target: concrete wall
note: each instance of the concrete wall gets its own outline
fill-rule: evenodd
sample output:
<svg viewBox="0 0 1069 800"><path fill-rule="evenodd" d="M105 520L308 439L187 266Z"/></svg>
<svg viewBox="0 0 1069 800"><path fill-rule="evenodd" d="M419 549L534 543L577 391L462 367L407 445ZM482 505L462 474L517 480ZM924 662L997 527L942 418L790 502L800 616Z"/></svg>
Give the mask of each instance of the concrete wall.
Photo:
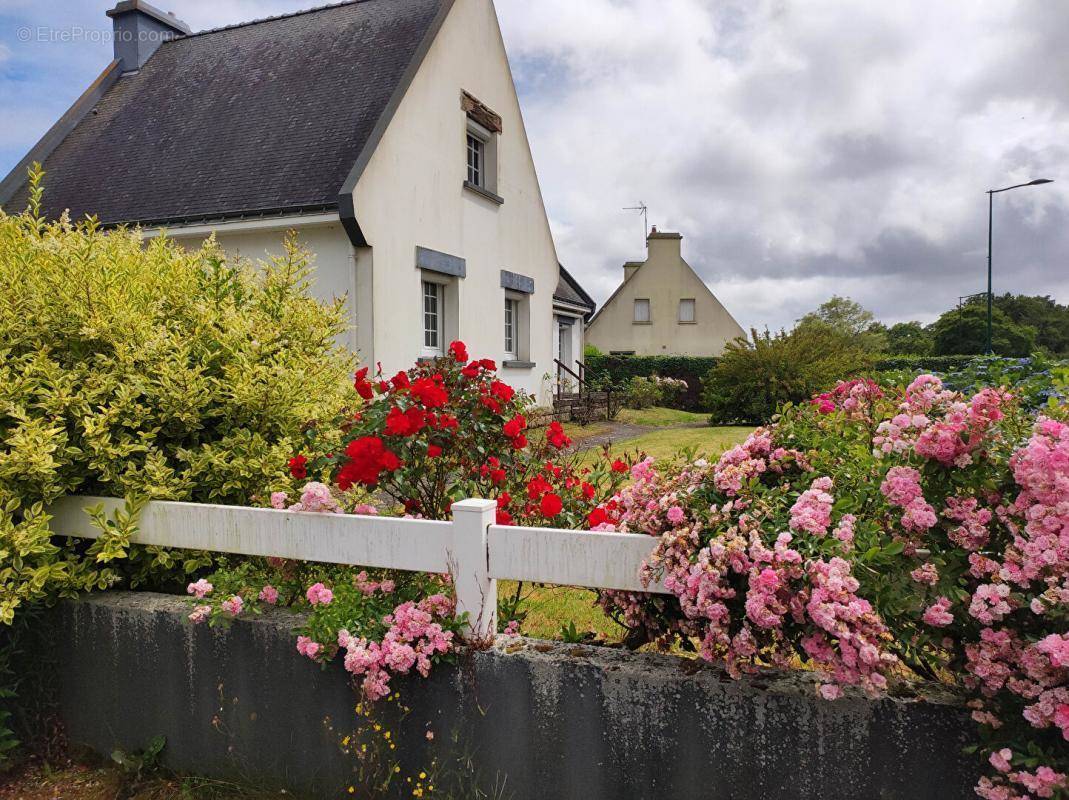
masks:
<svg viewBox="0 0 1069 800"><path fill-rule="evenodd" d="M492 2L485 0L457 0L356 186L353 198L357 217L371 249L358 248L357 263L374 253L375 356L388 371L410 365L422 349L421 276L414 259L417 245L466 259L467 277L453 280L447 290L459 293L459 320L455 320L457 333L468 345L473 356L504 360L504 291L499 277L502 269L534 278L534 292L530 299L530 357L533 367L505 372L505 380L548 401L543 375L554 371L552 296L558 281L558 262L512 77ZM496 192L505 201L500 205L465 187L467 117L460 103L465 90L502 117L502 132L498 135Z"/></svg>
<svg viewBox="0 0 1069 800"><path fill-rule="evenodd" d="M959 708L899 700L869 701L856 695L831 703L816 698L812 676L768 674L735 683L714 666L662 656L629 654L609 649L502 638L489 651L464 653L456 666L437 668L429 679L399 680L400 700L380 702L371 723L355 713L355 695L338 663L322 669L295 653L292 615L278 610L216 630L186 624L189 607L181 598L140 593L111 593L65 602L55 609L47 639L57 650L60 709L70 740L106 754L116 747L134 751L159 734L167 736L164 763L181 771L240 779L320 797L344 796L352 784L358 797L377 796L364 790L375 762L396 773L397 796L408 796L421 771L437 784L437 796L514 798L518 800L651 800L655 798L728 800L953 799L969 797L978 766L960 753L973 727Z"/></svg>
<svg viewBox="0 0 1069 800"><path fill-rule="evenodd" d="M681 256L681 236L675 233L653 232L648 239L649 250L646 262L629 262L624 268L624 282L593 318L587 330L587 341L606 353L630 351L637 355L672 355L719 356L728 342L746 333ZM693 323L679 322L679 300L692 297L695 301L695 319ZM634 301L641 298L650 300L650 323L634 322Z"/></svg>

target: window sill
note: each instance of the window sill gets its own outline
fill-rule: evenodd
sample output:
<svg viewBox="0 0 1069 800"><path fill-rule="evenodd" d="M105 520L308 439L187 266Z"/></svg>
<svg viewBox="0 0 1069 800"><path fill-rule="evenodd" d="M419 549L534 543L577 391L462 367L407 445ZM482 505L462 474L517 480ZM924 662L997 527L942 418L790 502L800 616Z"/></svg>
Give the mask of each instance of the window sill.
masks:
<svg viewBox="0 0 1069 800"><path fill-rule="evenodd" d="M465 179L463 183L464 188L498 205L505 203L503 198L496 194Z"/></svg>
<svg viewBox="0 0 1069 800"><path fill-rule="evenodd" d="M530 369L535 367L535 363L530 361L512 360L507 361L503 361L501 365L503 369Z"/></svg>
<svg viewBox="0 0 1069 800"><path fill-rule="evenodd" d="M696 325L698 321L691 320L693 321L678 321L677 324L682 325Z"/></svg>
<svg viewBox="0 0 1069 800"><path fill-rule="evenodd" d="M651 325L653 321L633 321L632 325Z"/></svg>

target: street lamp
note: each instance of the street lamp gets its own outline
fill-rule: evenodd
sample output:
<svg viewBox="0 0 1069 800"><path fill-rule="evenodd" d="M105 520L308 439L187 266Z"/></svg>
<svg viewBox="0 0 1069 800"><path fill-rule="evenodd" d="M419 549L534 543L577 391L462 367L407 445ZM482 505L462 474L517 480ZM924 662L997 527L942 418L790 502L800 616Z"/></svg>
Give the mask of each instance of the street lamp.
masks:
<svg viewBox="0 0 1069 800"><path fill-rule="evenodd" d="M1029 182L994 190L988 190L989 200L988 254L987 319L987 334L986 351L989 355L993 353L992 336L993 296L992 291L992 237L993 215L993 194L999 193L1018 188L1046 184L1054 181L1050 179L1036 179Z"/></svg>

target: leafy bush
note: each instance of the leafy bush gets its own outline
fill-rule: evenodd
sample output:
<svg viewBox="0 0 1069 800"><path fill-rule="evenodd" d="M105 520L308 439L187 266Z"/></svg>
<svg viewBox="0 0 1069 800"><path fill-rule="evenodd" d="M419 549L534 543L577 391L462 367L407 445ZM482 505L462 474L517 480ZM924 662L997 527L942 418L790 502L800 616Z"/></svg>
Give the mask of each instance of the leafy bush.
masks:
<svg viewBox="0 0 1069 800"><path fill-rule="evenodd" d="M714 357L684 356L644 356L588 355L585 361L588 379L598 388L611 387L615 390L624 391L630 385L632 378L658 376L683 380L687 385L687 390L679 398L675 406L684 410L694 410L699 408L701 401L701 379L719 360Z"/></svg>
<svg viewBox="0 0 1069 800"><path fill-rule="evenodd" d="M1055 403L1038 421L1003 390L986 388L970 398L943 388L938 379L927 374L888 395L870 381L844 382L815 402L786 408L776 424L759 430L712 465L703 462L659 472L649 460L632 467L633 483L596 512L600 528L658 536L659 544L644 569L649 578L662 577L670 596L602 592L602 605L637 634L631 640L698 647L703 659L724 661L734 676L761 665L788 666L801 660L821 671L823 697L835 699L844 685L856 684L876 696L909 674L948 683L964 695L982 734L982 750L991 767L976 789L985 798L1067 797L1069 786L1069 498L1069 407Z"/></svg>
<svg viewBox="0 0 1069 800"><path fill-rule="evenodd" d="M660 405L663 397L661 386L651 378L643 377L633 377L628 387L627 399L625 403L629 408L642 409Z"/></svg>
<svg viewBox="0 0 1069 800"><path fill-rule="evenodd" d="M1010 390L1023 407L1033 410L1058 407L1069 401L1069 360L1056 361L1041 355L1036 355L1029 358L1006 358L995 356L983 356L972 359L961 369L942 375L946 387L967 394L972 394L986 387L1002 387Z"/></svg>
<svg viewBox="0 0 1069 800"><path fill-rule="evenodd" d="M876 359L872 366L875 371L908 370L914 370L916 374L922 372L943 372L964 367L977 357L973 355L926 356L914 355L900 355Z"/></svg>
<svg viewBox="0 0 1069 800"><path fill-rule="evenodd" d="M342 325L341 306L325 307L307 297L308 257L289 239L284 255L257 270L246 264L229 262L214 242L191 252L161 237L144 243L135 231L100 232L95 223L46 222L39 216L40 175L33 175L31 207L24 215L0 217L0 421L0 621L10 623L18 606L42 598L111 586L124 579L142 583L150 572L202 565L206 559L193 555L177 556L158 548L135 549L131 563L119 569L133 520L109 524L106 535L90 544L65 544L51 537L44 505L70 493L237 503L264 492L280 479L279 463L295 448L305 421L337 411L350 359L333 342Z"/></svg>
<svg viewBox="0 0 1069 800"><path fill-rule="evenodd" d="M872 363L872 354L855 342L855 337L819 322L809 322L788 333L773 334L752 332L752 341L739 339L729 343L718 363L703 379L703 406L711 412L713 424L758 423L769 420L781 404L805 400L817 392L833 385L839 376L863 373Z"/></svg>

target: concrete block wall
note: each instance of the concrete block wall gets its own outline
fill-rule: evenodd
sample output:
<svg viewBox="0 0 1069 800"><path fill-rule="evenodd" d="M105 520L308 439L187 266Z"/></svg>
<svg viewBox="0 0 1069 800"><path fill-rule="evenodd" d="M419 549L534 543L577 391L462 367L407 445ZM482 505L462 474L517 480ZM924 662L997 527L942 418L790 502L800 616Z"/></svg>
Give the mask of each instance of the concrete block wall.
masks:
<svg viewBox="0 0 1069 800"><path fill-rule="evenodd" d="M368 720L340 662L322 668L295 653L293 628L298 619L284 610L238 621L228 629L193 628L184 620L190 608L181 597L117 591L63 603L53 611L50 639L60 651L58 681L61 715L71 740L106 754L119 747L133 752L161 733L167 739L163 762L183 772L240 780L313 797L410 797L416 783L438 782L427 796L573 800L696 800L965 799L980 766L961 752L971 737L971 724L962 710L951 705L893 699L871 701L855 693L831 703L817 699L811 675L768 673L735 682L714 666L666 656L502 637L489 650L461 653L456 664L436 669L430 677L397 680L399 699L379 702ZM370 791L386 771L394 777L384 793Z"/></svg>

